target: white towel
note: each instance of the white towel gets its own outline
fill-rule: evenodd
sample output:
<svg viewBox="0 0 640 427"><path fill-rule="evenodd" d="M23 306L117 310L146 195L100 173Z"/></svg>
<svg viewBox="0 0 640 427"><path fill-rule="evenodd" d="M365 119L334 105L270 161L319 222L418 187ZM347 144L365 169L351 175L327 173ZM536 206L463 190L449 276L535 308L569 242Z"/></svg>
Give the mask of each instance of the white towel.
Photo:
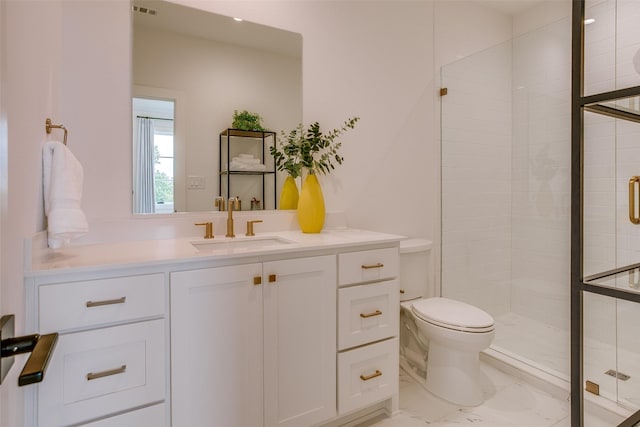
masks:
<svg viewBox="0 0 640 427"><path fill-rule="evenodd" d="M43 185L45 213L48 219L48 240L50 248L59 248L68 244L71 239L79 237L88 232L88 224L84 213L81 209L81 202L83 182L83 169L81 165L68 148L60 142L50 141L43 145Z"/></svg>

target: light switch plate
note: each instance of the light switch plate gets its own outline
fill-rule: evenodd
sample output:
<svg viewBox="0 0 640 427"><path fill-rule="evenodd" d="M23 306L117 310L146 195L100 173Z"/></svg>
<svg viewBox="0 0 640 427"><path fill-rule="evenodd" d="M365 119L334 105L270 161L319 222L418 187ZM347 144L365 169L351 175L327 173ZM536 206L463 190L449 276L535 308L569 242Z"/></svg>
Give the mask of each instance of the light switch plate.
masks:
<svg viewBox="0 0 640 427"><path fill-rule="evenodd" d="M205 178L202 176L188 176L187 179L187 188L190 189L205 189Z"/></svg>
<svg viewBox="0 0 640 427"><path fill-rule="evenodd" d="M0 347L2 342L15 336L15 315L5 315L0 318ZM14 362L14 356L9 356L5 357L4 353L0 359L0 384L3 383Z"/></svg>

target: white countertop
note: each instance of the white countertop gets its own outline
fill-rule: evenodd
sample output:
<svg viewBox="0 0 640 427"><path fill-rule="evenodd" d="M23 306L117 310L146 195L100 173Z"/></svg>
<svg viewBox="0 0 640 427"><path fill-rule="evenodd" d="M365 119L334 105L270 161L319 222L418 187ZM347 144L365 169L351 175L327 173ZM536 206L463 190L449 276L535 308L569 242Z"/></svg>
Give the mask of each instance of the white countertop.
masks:
<svg viewBox="0 0 640 427"><path fill-rule="evenodd" d="M234 239L217 236L212 240L196 236L181 238L158 240L133 241L75 246L59 249L33 250L31 267L26 269L25 276L36 276L46 273L92 268L160 265L197 261L238 259L249 257L305 252L375 244L397 243L406 237L402 236L348 228L326 229L319 233L309 234L298 231L283 231L258 233L253 237L239 235ZM249 239L264 239L275 238L291 242L286 244L277 244L252 247L224 246L225 241L238 242ZM220 242L220 246L216 245L215 249L200 251L192 243Z"/></svg>

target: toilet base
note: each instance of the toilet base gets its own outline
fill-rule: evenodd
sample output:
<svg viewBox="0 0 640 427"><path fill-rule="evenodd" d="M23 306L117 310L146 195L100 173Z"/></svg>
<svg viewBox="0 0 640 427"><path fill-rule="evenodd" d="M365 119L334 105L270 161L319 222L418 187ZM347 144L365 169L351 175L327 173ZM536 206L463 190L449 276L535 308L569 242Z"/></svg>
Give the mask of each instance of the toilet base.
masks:
<svg viewBox="0 0 640 427"><path fill-rule="evenodd" d="M477 406L483 403L484 395L480 380L479 353L475 352L459 351L445 346L432 340L429 344L426 379L426 388L435 395L448 401L463 406Z"/></svg>

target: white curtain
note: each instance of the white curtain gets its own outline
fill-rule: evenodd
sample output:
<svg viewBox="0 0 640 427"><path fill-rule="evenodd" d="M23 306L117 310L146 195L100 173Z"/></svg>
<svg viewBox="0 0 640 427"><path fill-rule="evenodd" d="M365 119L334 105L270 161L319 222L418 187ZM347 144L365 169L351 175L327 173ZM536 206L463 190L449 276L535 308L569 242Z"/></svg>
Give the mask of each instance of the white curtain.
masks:
<svg viewBox="0 0 640 427"><path fill-rule="evenodd" d="M137 137L135 138L134 161L134 213L155 213L154 176L154 138L153 122L150 118L137 117Z"/></svg>

